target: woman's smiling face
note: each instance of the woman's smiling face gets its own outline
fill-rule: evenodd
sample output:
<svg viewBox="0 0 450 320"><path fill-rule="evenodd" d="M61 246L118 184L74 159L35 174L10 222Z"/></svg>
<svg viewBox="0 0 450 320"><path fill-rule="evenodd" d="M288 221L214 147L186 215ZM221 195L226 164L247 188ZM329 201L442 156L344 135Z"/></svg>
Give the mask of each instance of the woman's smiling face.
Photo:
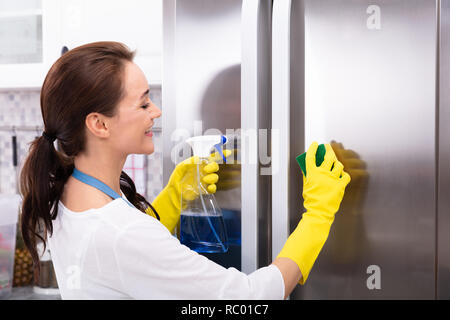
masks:
<svg viewBox="0 0 450 320"><path fill-rule="evenodd" d="M153 133L148 131L154 124L154 119L161 116L161 111L157 106L153 104L149 97L149 87L147 79L141 69L135 64L130 62L126 62L124 72L124 96L118 105L118 111L113 121L114 125L111 129L111 134L112 144L116 147L118 152L127 154L150 154L154 152Z"/></svg>

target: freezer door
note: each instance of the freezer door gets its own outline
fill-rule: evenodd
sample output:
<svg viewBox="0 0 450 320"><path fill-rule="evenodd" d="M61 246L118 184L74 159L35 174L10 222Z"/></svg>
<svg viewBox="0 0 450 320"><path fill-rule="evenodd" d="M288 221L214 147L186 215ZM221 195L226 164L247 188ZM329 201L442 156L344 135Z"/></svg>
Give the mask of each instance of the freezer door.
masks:
<svg viewBox="0 0 450 320"><path fill-rule="evenodd" d="M228 233L229 249L227 253L203 254L226 267L241 268L241 191L240 182L241 172L239 158L239 130L241 126L241 20L242 0L221 1L185 0L164 0L163 5L163 50L162 117L164 158L163 163L163 184L167 184L175 165L192 155L191 149L185 140L192 136L218 134L226 134L230 138L225 148L235 151L233 156L229 158L229 164L219 163L219 173L220 177L215 196L223 214Z"/></svg>
<svg viewBox="0 0 450 320"><path fill-rule="evenodd" d="M229 240L229 252L222 254L203 254L226 267L234 267L248 273L270 263L270 179L269 160L270 140L267 136L270 126L270 58L271 0L164 0L163 5L164 42L163 77L163 108L162 113L164 157L164 185L168 181L175 165L191 155L190 147L183 141L193 135L224 134L230 139L225 147L234 151L233 157L229 158L227 164L220 164L216 198L223 212Z"/></svg>
<svg viewBox="0 0 450 320"><path fill-rule="evenodd" d="M274 222L280 217L291 232L301 218L302 208L301 172L294 159L314 141L321 143L333 143L334 150L352 178L325 245L316 262L305 285L297 288L290 297L294 299L435 299L436 179L436 145L437 7L435 1L421 0L383 0L375 2L362 0L307 0L292 1L289 7L281 10L289 19L289 40L284 48L274 47L272 51L283 50L289 62L289 90L278 90L273 86L273 104L281 100L282 106L289 107L285 119L290 125L272 124L288 131L284 134L289 140L289 145L280 143L280 153L289 155L280 161L280 177L273 176L273 199L283 197L289 204L278 207L274 205L272 213ZM285 231L278 240L274 241L273 254L279 250L286 236ZM286 1L274 1L274 38L287 36L275 33L276 13L275 7ZM280 71L273 69L273 82ZM284 223L277 221L281 232ZM275 188L276 183L285 188ZM273 239L277 231L273 229Z"/></svg>

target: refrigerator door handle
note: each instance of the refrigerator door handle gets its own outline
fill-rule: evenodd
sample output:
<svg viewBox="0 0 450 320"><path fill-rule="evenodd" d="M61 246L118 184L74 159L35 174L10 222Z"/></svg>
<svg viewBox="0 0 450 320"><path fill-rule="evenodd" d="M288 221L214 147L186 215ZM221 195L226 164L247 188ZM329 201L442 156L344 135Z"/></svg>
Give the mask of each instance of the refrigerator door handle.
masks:
<svg viewBox="0 0 450 320"><path fill-rule="evenodd" d="M241 169L242 205L241 219L242 237L241 255L242 271L248 273L268 264L270 259L270 213L268 208L270 191L268 181L270 172L260 166L258 155L260 143L269 143L271 140L264 141L264 135L259 134L267 132L270 127L270 104L271 100L270 96L271 86L270 80L271 0L243 0L241 18L242 63L241 68Z"/></svg>
<svg viewBox="0 0 450 320"><path fill-rule="evenodd" d="M257 39L258 12L259 0L243 0L242 7L242 29L241 38L242 44L241 87L241 133L242 135L241 140L242 144L241 149L242 156L241 169L242 202L241 217L242 238L241 255L241 267L243 272L250 273L257 269L258 254L257 245L258 224L257 217L257 198L258 190L257 175L258 171L257 162L257 143L246 143L248 137L246 135L258 127L257 117L258 113L257 84L257 75L258 71L257 62Z"/></svg>
<svg viewBox="0 0 450 320"><path fill-rule="evenodd" d="M290 145L290 35L291 13L292 4L290 0L274 0L273 6L272 43L272 136L271 140L272 148L272 257L274 260L282 248L289 235L289 166L291 158Z"/></svg>

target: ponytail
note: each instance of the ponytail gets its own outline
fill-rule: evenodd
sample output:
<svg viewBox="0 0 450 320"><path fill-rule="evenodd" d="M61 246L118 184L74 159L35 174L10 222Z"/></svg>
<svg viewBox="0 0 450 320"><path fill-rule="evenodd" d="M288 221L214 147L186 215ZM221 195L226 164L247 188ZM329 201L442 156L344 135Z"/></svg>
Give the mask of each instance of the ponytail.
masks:
<svg viewBox="0 0 450 320"><path fill-rule="evenodd" d="M52 220L56 219L57 213L57 206L63 191L64 185L74 168L73 161L67 158L62 157L60 153L56 151L54 145L43 136L34 140L31 144L28 157L25 161L20 174L20 191L23 196L21 215L21 229L24 242L31 255L35 268L35 279L38 279L39 269L39 256L37 250L37 240L43 241L45 251L45 246L47 234L52 234L53 230Z"/></svg>

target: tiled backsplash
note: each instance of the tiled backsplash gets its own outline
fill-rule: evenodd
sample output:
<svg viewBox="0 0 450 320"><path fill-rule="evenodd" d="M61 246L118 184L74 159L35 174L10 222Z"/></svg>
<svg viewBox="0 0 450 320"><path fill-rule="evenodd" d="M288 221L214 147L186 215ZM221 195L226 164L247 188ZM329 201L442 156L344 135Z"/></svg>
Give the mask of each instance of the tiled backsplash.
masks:
<svg viewBox="0 0 450 320"><path fill-rule="evenodd" d="M12 158L13 153L12 146L12 131L1 130L2 127L10 127L15 126L19 127L16 131L18 151L18 171L22 166L23 162L28 153L29 145L36 137L42 134L43 124L40 107L40 92L37 90L22 90L18 91L0 91L0 193L16 193L17 180ZM150 155L130 155L125 165L124 170L130 177L134 178L137 189L150 203L162 189L162 146L161 119L155 120L155 129L153 137L155 148L155 152ZM155 104L161 108L161 87L150 87L150 97ZM20 130L20 127L25 127L31 131Z"/></svg>

